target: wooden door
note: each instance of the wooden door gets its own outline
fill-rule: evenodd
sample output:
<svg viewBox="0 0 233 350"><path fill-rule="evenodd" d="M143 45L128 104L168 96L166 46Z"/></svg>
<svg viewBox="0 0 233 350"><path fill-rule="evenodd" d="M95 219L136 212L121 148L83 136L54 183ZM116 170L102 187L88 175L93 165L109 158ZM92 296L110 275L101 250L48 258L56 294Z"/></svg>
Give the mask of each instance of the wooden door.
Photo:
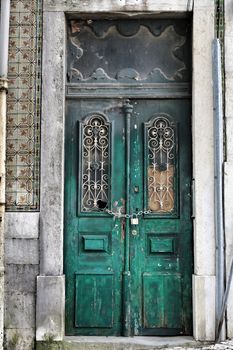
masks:
<svg viewBox="0 0 233 350"><path fill-rule="evenodd" d="M133 334L153 335L191 334L191 286L192 264L191 182L191 150L190 101L184 100L138 100L132 103L135 107L136 116L132 119L130 183L130 214L138 218L138 225L133 225L134 219L130 228L130 263L132 304L131 311Z"/></svg>
<svg viewBox="0 0 233 350"><path fill-rule="evenodd" d="M65 217L64 241L65 249L66 298L66 333L73 335L166 335L191 334L192 223L191 218L191 145L189 66L188 21L156 20L108 20L70 20L70 34L68 62L68 71L66 125ZM117 57L109 61L114 53ZM116 51L120 46L121 54Z"/></svg>

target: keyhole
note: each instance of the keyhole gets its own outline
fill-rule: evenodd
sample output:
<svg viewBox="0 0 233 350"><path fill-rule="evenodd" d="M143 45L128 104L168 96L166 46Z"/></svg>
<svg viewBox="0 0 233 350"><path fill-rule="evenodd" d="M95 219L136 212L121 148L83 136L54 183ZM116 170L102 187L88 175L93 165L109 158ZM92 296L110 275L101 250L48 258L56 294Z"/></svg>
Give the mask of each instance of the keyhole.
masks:
<svg viewBox="0 0 233 350"><path fill-rule="evenodd" d="M106 201L98 200L97 203L99 209L105 209L107 206L107 202Z"/></svg>

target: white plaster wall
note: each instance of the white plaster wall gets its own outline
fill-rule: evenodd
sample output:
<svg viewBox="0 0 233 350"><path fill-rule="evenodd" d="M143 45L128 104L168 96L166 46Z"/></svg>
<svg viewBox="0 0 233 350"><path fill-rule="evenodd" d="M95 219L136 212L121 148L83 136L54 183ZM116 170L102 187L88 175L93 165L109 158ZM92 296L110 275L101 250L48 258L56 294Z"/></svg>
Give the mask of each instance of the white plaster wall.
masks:
<svg viewBox="0 0 233 350"><path fill-rule="evenodd" d="M198 340L215 340L215 238L214 215L214 158L213 135L213 97L212 74L212 41L214 37L214 1L210 0L195 0L193 12L193 113L192 118L193 152L194 204L194 265L193 288L193 309L194 317L193 321L194 337Z"/></svg>
<svg viewBox="0 0 233 350"><path fill-rule="evenodd" d="M212 41L214 37L214 2L211 0L195 0L194 5L193 28L193 108L192 123L193 145L193 175L195 182L195 193L194 198L195 210L194 214L195 218L194 223L194 271L196 275L215 275L215 242L214 219L214 158L213 135L213 96L212 73Z"/></svg>
<svg viewBox="0 0 233 350"><path fill-rule="evenodd" d="M225 80L226 83L225 88L225 106L226 128L226 160L224 168L224 190L225 212L225 230L226 252L226 266L227 276L228 278L231 261L233 257L233 58L233 0L225 0ZM233 338L233 283L232 281L229 295L227 311L227 335L229 338Z"/></svg>

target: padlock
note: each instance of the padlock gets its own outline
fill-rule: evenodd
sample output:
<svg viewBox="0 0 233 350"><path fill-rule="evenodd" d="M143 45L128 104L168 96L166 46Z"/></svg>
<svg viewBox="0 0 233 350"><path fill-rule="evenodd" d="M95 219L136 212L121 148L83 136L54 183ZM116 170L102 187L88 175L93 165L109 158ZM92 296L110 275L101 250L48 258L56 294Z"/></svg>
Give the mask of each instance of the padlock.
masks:
<svg viewBox="0 0 233 350"><path fill-rule="evenodd" d="M131 220L131 225L138 225L139 221L137 217L132 217Z"/></svg>
<svg viewBox="0 0 233 350"><path fill-rule="evenodd" d="M132 230L132 235L135 236L137 235L137 230Z"/></svg>

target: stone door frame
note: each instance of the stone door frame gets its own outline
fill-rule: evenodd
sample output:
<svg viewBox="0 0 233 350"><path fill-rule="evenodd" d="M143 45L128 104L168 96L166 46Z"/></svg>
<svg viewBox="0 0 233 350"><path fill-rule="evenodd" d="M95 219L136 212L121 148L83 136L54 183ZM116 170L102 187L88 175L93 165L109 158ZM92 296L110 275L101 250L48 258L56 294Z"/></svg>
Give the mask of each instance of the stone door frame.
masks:
<svg viewBox="0 0 233 350"><path fill-rule="evenodd" d="M136 13L156 15L157 14L177 16L184 15L188 12L192 15L193 29L192 55L193 59L192 100L193 169L194 262L193 287L193 335L196 340L214 340L215 336L215 241L214 218L214 169L213 126L212 60L212 41L214 37L214 0L208 0L131 0L88 0L84 1L72 0L44 0L43 19L42 97L41 144L41 200L40 223L40 274L37 279L36 332L36 340L43 340L48 336L53 336L53 340L62 340L64 336L65 308L65 277L63 273L63 226L64 204L64 147L66 60L66 13L110 13L132 15Z"/></svg>

